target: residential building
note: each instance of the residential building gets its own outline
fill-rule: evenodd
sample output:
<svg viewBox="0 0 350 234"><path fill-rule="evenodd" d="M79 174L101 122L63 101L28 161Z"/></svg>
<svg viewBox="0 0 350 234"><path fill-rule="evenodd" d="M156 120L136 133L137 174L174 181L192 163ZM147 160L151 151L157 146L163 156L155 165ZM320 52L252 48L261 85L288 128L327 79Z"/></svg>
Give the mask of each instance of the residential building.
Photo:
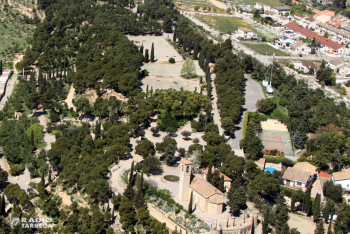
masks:
<svg viewBox="0 0 350 234"><path fill-rule="evenodd" d="M343 31L325 23L319 22L321 23L317 23L316 30L319 34L323 35L327 32L329 36L327 37L329 38L336 41L340 43L346 44L350 42L350 33L348 32L343 32Z"/></svg>
<svg viewBox="0 0 350 234"><path fill-rule="evenodd" d="M237 31L238 37L240 37L246 39L257 38L257 34L252 30L246 27L239 27Z"/></svg>
<svg viewBox="0 0 350 234"><path fill-rule="evenodd" d="M291 10L291 9L282 5L283 6L276 6L272 7L272 8L271 10L276 12L276 13L284 15L288 13L289 15Z"/></svg>
<svg viewBox="0 0 350 234"><path fill-rule="evenodd" d="M292 54L309 54L311 53L311 49L306 43L299 41L295 43L291 45L290 44L290 49Z"/></svg>
<svg viewBox="0 0 350 234"><path fill-rule="evenodd" d="M254 5L254 8L258 10L262 10L267 11L265 10L269 10L272 8L270 6L259 2L255 2L257 3Z"/></svg>
<svg viewBox="0 0 350 234"><path fill-rule="evenodd" d="M222 175L223 177L224 175L224 184L225 190L227 193L230 188L231 186L232 179L231 179L227 176L224 174L220 172L220 179ZM208 173L208 168L207 168L203 170L204 176L204 178L205 180ZM214 174L215 170L217 170L219 169L215 169L213 166L212 170L212 174Z"/></svg>
<svg viewBox="0 0 350 234"><path fill-rule="evenodd" d="M304 38L314 39L322 45L322 47L320 51L329 55L348 55L349 53L349 49L342 45L323 36L321 36L315 32L309 30L300 26L293 22L291 22L283 26L287 28L288 28L299 34L295 34L295 38L301 37Z"/></svg>
<svg viewBox="0 0 350 234"><path fill-rule="evenodd" d="M300 25L301 25L306 28L309 29L315 30L313 29L315 29L318 22L319 21L317 21L312 18L306 17L308 18L304 18L300 23Z"/></svg>
<svg viewBox="0 0 350 234"><path fill-rule="evenodd" d="M328 63L330 68L336 72L336 71L342 67L344 66L342 65L344 65L342 61L338 59L332 59L334 60L330 60Z"/></svg>
<svg viewBox="0 0 350 234"><path fill-rule="evenodd" d="M346 76L350 74L350 67L347 63L347 65L345 65L342 67L338 69L338 73L343 76Z"/></svg>
<svg viewBox="0 0 350 234"><path fill-rule="evenodd" d="M318 3L325 5L332 4L333 6L333 2L329 0L317 0Z"/></svg>
<svg viewBox="0 0 350 234"><path fill-rule="evenodd" d="M279 25L284 25L290 22L289 18L288 18L284 16L280 16L280 18L279 16L277 20L276 20Z"/></svg>
<svg viewBox="0 0 350 234"><path fill-rule="evenodd" d="M300 71L303 71L305 73L309 73L311 68L313 68L315 72L317 70L317 66L312 62L308 61L301 61L303 62L294 63L294 68Z"/></svg>
<svg viewBox="0 0 350 234"><path fill-rule="evenodd" d="M295 189L301 189L305 191L308 186L312 184L317 175L316 170L317 172L317 167L316 167L311 164L307 162L298 162L292 167L288 167L286 171L284 173L282 177L284 181L284 185Z"/></svg>
<svg viewBox="0 0 350 234"><path fill-rule="evenodd" d="M337 184L341 185L343 190L343 194L350 194L350 168L346 169L345 169L339 172L335 172L333 173L333 177L332 179L335 184Z"/></svg>
<svg viewBox="0 0 350 234"><path fill-rule="evenodd" d="M307 18L307 16L305 15L296 14L293 16L296 21L300 21L305 18Z"/></svg>
<svg viewBox="0 0 350 234"><path fill-rule="evenodd" d="M193 204L196 204L196 208L206 213L214 215L221 214L223 211L224 205L227 200L224 194L211 184L201 175L196 175L192 174L192 162L186 159L182 159L180 162L180 174L179 191L178 198L182 201L189 201L192 193L193 197Z"/></svg>

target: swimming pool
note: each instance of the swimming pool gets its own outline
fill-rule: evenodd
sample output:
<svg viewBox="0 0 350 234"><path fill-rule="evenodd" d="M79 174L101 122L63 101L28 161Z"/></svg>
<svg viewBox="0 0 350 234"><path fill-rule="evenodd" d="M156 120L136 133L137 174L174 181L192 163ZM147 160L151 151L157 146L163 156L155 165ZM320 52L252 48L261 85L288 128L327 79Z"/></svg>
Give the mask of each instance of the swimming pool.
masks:
<svg viewBox="0 0 350 234"><path fill-rule="evenodd" d="M272 172L276 170L276 169L271 167L266 167L264 171L269 171L267 172L274 173Z"/></svg>

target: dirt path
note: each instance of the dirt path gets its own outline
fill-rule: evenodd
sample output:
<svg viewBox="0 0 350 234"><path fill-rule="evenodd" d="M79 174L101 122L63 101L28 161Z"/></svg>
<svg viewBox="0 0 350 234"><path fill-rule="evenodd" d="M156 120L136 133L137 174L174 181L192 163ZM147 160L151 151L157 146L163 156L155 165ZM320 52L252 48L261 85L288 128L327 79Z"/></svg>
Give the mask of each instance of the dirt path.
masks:
<svg viewBox="0 0 350 234"><path fill-rule="evenodd" d="M65 101L66 102L68 107L71 108L75 109L73 110L75 111L76 109L72 102L73 98L74 98L75 90L73 86L73 84L70 88L68 95Z"/></svg>
<svg viewBox="0 0 350 234"><path fill-rule="evenodd" d="M288 221L288 223L290 227L290 229L295 228L297 228L300 233L303 234L314 234L314 230L316 229L316 224L314 223L312 218L294 214L290 213L289 214L290 218ZM324 226L326 231L328 229L328 225L326 223Z"/></svg>
<svg viewBox="0 0 350 234"><path fill-rule="evenodd" d="M23 14L31 18L33 15L30 13L28 12L32 12L32 9L26 7L20 4L16 3L15 6L12 4L11 0L8 0L8 4L11 6L14 6L16 9L17 10L22 14Z"/></svg>
<svg viewBox="0 0 350 234"><path fill-rule="evenodd" d="M217 7L222 9L226 10L226 5L222 2L215 0L210 0L211 3Z"/></svg>

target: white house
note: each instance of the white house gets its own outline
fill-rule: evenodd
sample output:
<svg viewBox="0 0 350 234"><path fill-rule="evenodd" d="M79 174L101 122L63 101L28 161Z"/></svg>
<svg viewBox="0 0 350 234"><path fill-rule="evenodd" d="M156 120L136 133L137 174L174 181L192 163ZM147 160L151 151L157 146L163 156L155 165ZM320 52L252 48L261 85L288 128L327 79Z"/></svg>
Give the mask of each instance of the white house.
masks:
<svg viewBox="0 0 350 234"><path fill-rule="evenodd" d="M339 69L338 73L343 76L346 76L350 74L350 66L348 65L346 66L344 66Z"/></svg>
<svg viewBox="0 0 350 234"><path fill-rule="evenodd" d="M329 63L328 62L330 68L335 71L338 69L339 69L344 66L343 62L342 61L338 59L333 59L335 60L330 60Z"/></svg>
<svg viewBox="0 0 350 234"><path fill-rule="evenodd" d="M290 49L292 54L309 54L311 53L311 49L306 43L299 41L295 43L291 45L290 44Z"/></svg>
<svg viewBox="0 0 350 234"><path fill-rule="evenodd" d="M272 8L270 6L259 2L255 2L257 3L254 5L254 8L258 10L262 10L267 11L265 10L269 10Z"/></svg>
<svg viewBox="0 0 350 234"><path fill-rule="evenodd" d="M317 70L317 66L312 62L308 61L303 61L300 63L301 62L295 63L294 64L294 68L300 70L298 71L303 71L305 73L309 73L310 69L313 68L315 72Z"/></svg>
<svg viewBox="0 0 350 234"><path fill-rule="evenodd" d="M287 13L290 14L291 10L290 8L283 6L275 6L270 9L273 11L274 11L279 14L286 15Z"/></svg>
<svg viewBox="0 0 350 234"><path fill-rule="evenodd" d="M283 173L284 186L290 187L296 189L301 189L305 191L307 187L313 183L314 178L318 177L317 176L317 167L316 167L311 164L307 162L298 162L292 167L288 167L284 174Z"/></svg>
<svg viewBox="0 0 350 234"><path fill-rule="evenodd" d="M245 39L257 38L257 34L252 30L246 27L239 27L237 31L238 37L241 37Z"/></svg>
<svg viewBox="0 0 350 234"><path fill-rule="evenodd" d="M343 194L350 194L350 168L342 170L343 171L333 173L332 178L333 182L342 186L343 190Z"/></svg>

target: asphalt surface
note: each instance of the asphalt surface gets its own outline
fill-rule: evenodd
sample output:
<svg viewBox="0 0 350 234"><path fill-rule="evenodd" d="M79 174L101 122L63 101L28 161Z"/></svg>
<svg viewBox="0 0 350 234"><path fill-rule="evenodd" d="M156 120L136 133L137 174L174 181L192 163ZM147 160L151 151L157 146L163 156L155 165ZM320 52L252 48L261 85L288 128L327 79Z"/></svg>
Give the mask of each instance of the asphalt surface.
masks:
<svg viewBox="0 0 350 234"><path fill-rule="evenodd" d="M0 110L2 110L7 100L11 95L13 91L14 85L17 80L17 74L13 74L10 78L10 79L7 84L6 90L3 98L1 99L0 104Z"/></svg>
<svg viewBox="0 0 350 234"><path fill-rule="evenodd" d="M242 116L240 122L236 127L236 130L234 135L229 141L228 139L228 143L238 156L243 156L243 154L239 146L239 143L242 138L243 128L243 124L246 112L248 111L251 112L256 110L256 106L255 105L258 100L263 99L265 98L261 85L257 82L252 79L248 78L245 74L246 82L245 93L245 97L246 101L242 108Z"/></svg>

